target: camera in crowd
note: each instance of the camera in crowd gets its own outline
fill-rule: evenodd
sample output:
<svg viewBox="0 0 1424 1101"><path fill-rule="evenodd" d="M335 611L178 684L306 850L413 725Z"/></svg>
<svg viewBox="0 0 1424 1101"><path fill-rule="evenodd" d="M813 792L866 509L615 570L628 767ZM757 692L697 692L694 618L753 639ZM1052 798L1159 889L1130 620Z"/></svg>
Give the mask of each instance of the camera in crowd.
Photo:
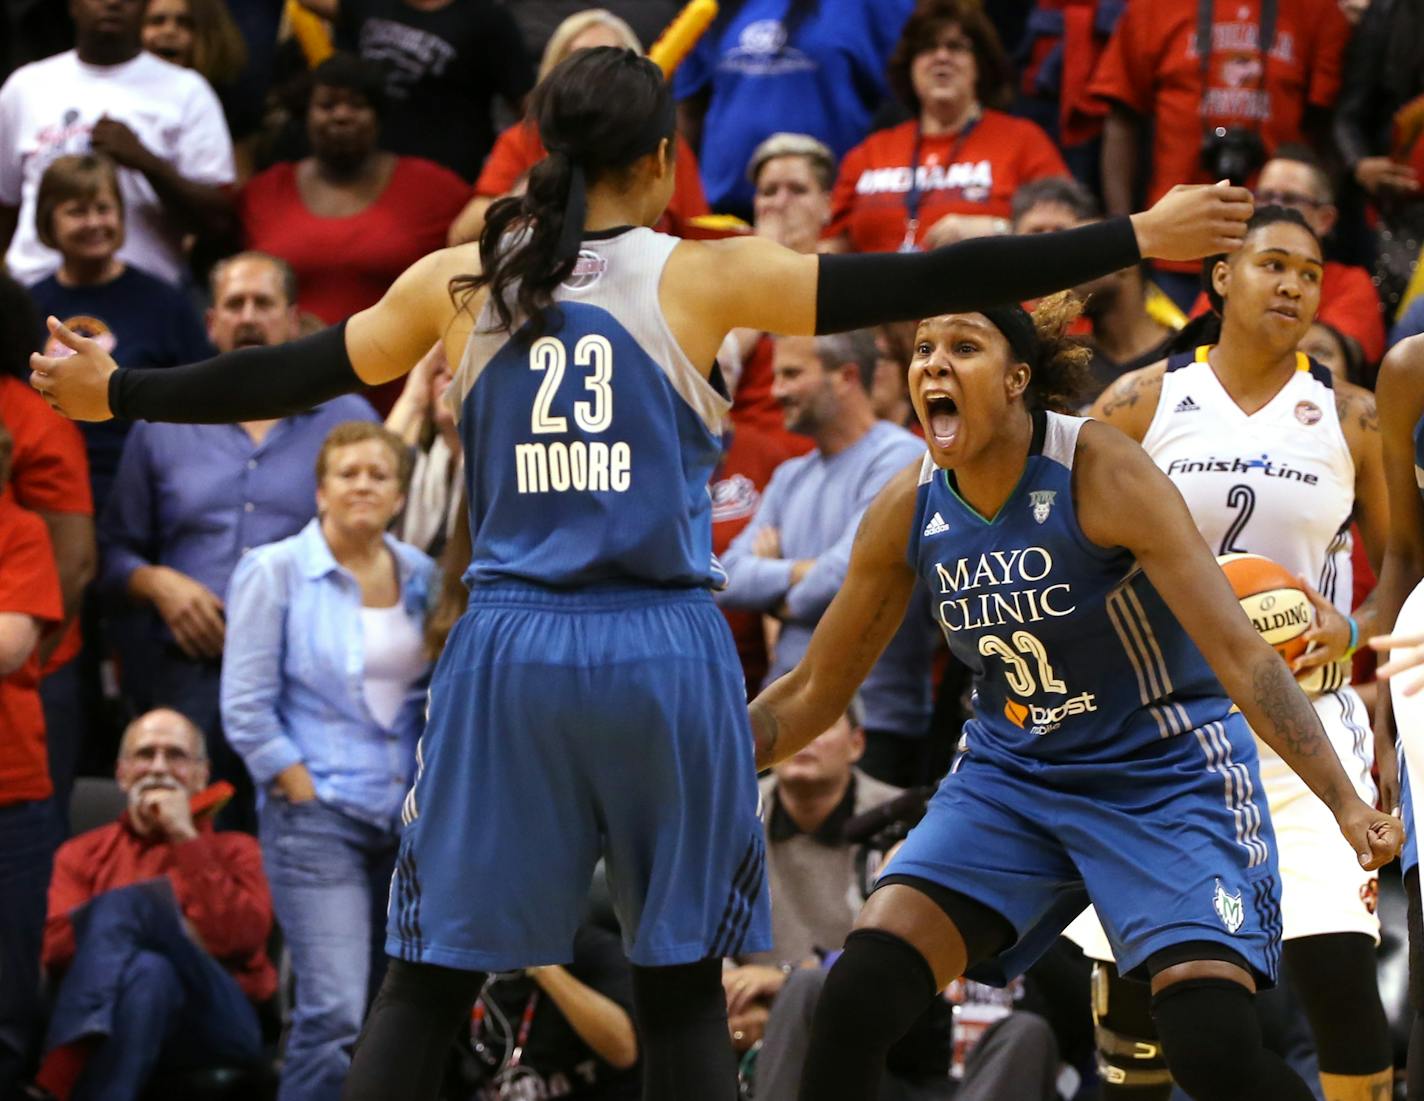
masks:
<svg viewBox="0 0 1424 1101"><path fill-rule="evenodd" d="M1214 180L1227 180L1234 185L1241 186L1263 166L1267 158L1264 142L1257 131L1243 127L1218 127L1207 129L1202 142L1201 159L1203 167Z"/></svg>

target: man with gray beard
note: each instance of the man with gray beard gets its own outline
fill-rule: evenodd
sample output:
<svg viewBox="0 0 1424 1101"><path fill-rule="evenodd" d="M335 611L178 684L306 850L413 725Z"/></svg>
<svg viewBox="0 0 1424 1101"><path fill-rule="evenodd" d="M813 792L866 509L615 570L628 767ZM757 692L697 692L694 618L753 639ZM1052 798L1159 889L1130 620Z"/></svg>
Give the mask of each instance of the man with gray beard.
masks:
<svg viewBox="0 0 1424 1101"><path fill-rule="evenodd" d="M213 831L210 812L194 814L192 799L208 785L208 764L201 730L180 714L163 708L138 717L123 734L116 776L129 801L119 820L72 838L57 851L50 887L43 956L45 971L58 982L55 1006L37 1085L56 1097L88 1101L122 1101L138 1097L156 1068L256 1061L261 1055L261 1032L253 1005L272 996L277 977L264 948L273 922L270 898L257 840L243 833Z"/></svg>

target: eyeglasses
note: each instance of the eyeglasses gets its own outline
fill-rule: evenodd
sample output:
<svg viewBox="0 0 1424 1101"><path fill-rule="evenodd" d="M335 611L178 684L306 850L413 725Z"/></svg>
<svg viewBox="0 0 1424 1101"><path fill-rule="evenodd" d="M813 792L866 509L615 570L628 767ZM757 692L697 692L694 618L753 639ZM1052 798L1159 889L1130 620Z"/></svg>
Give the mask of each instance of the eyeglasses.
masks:
<svg viewBox="0 0 1424 1101"><path fill-rule="evenodd" d="M1255 198L1258 205L1267 206L1278 206L1306 210L1314 210L1329 204L1324 201L1301 193L1285 191L1263 190L1255 192Z"/></svg>

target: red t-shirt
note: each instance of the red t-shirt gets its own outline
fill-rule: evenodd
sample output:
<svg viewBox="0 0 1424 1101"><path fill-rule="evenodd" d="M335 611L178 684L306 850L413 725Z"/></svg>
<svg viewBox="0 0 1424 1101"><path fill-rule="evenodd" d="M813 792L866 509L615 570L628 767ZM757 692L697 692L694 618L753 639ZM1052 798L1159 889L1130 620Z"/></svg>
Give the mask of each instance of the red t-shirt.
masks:
<svg viewBox="0 0 1424 1101"><path fill-rule="evenodd" d="M721 554L747 525L759 507L762 492L777 466L810 448L812 440L785 432L770 434L751 424L734 426L728 448L711 480L709 489L712 499L712 528L714 553ZM723 610L735 640L747 684L749 698L759 691L768 667L761 613ZM796 442L794 447L787 447L787 439Z"/></svg>
<svg viewBox="0 0 1424 1101"><path fill-rule="evenodd" d="M1386 334L1381 304L1372 279L1364 268L1328 260L1324 267L1317 319L1359 343L1367 363L1377 363L1385 352ZM1193 305L1191 316L1196 317L1208 312L1211 305L1203 291Z"/></svg>
<svg viewBox="0 0 1424 1101"><path fill-rule="evenodd" d="M72 960L76 948L70 913L100 894L144 880L166 876L170 880L184 917L193 925L204 948L227 969L250 1000L263 1002L275 992L278 978L265 949L274 916L257 838L238 832L213 832L209 823L198 826L199 837L181 844L140 837L130 826L127 811L119 820L72 838L57 849L49 891L42 957L46 970L64 970Z"/></svg>
<svg viewBox="0 0 1424 1101"><path fill-rule="evenodd" d="M36 647L18 669L0 679L0 805L44 799L52 793L46 753L44 714L38 691L40 664ZM59 582L48 532L42 519L17 505L8 491L0 494L0 612L28 614L44 626L60 622L63 614Z"/></svg>
<svg viewBox="0 0 1424 1101"><path fill-rule="evenodd" d="M497 139L475 185L476 195L493 198L508 194L524 174L547 155L534 124L520 121L505 129ZM687 224L692 218L706 215L710 212L701 183L697 159L691 148L679 133L676 137L674 192L667 209L655 229L677 236L683 236Z"/></svg>
<svg viewBox="0 0 1424 1101"><path fill-rule="evenodd" d="M399 157L385 191L362 212L345 218L321 218L309 210L299 194L295 163L279 163L252 178L240 192L237 205L248 247L282 258L291 265L298 283L298 306L330 325L374 304L405 269L426 254L446 246L448 229L471 196L468 184L448 168L417 157ZM367 395L383 415L399 396L403 379L371 390Z"/></svg>
<svg viewBox="0 0 1424 1101"><path fill-rule="evenodd" d="M12 470L9 490L21 507L30 511L92 515L93 505L84 438L74 423L52 411L34 388L12 376L0 376L0 416L13 438ZM80 624L76 616L42 672L48 674L68 662L81 648Z"/></svg>
<svg viewBox="0 0 1424 1101"><path fill-rule="evenodd" d="M320 218L309 211L298 192L295 163L279 163L250 179L239 195L238 205L248 247L280 257L292 266L298 282L300 307L331 325L377 302L399 274L422 256L445 246L449 227L470 197L470 187L451 170L417 157L399 157L386 190L367 209L347 218Z"/></svg>
<svg viewBox="0 0 1424 1101"><path fill-rule="evenodd" d="M1187 0L1133 0L1120 20L1093 76L1085 102L1088 110L1105 113L1111 103L1118 103L1152 122L1153 143L1147 197L1150 204L1177 183L1211 182L1200 161L1204 131L1210 127L1244 127L1259 131L1269 151L1284 142L1300 142L1305 107L1331 107L1340 89L1342 56L1351 31L1335 0L1277 0L1277 24L1271 51L1263 73L1259 45L1260 0L1214 0L1213 46L1205 83L1197 48L1197 5ZM1192 264L1163 264L1175 270L1192 270Z"/></svg>
<svg viewBox="0 0 1424 1101"><path fill-rule="evenodd" d="M938 219L951 213L1009 218L1013 193L1024 183L1049 176L1069 176L1068 169L1055 146L1037 124L994 110L984 110L978 120L958 133L921 138L918 173L920 201L917 244ZM875 132L845 156L832 196L831 220L824 233L824 237L848 236L855 252L889 252L901 248L907 228L907 203L918 123L912 120L892 128Z"/></svg>

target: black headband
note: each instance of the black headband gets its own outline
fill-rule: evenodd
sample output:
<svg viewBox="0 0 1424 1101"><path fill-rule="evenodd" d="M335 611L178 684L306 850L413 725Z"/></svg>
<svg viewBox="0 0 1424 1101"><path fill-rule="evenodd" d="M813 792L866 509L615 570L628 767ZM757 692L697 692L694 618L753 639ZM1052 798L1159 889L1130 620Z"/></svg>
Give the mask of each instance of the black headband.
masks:
<svg viewBox="0 0 1424 1101"><path fill-rule="evenodd" d="M1037 367L1040 350L1040 344L1036 329L1028 312L1021 305L1013 304L990 307L979 311L1002 332L1008 342L1016 362L1024 362L1032 369Z"/></svg>
<svg viewBox="0 0 1424 1101"><path fill-rule="evenodd" d="M577 255L583 238L587 199L587 177L584 165L568 145L545 140L545 147L551 155L563 155L571 161L570 187L565 205L563 226L556 253L556 260L568 259ZM671 140L675 131L676 107L671 94L665 96L659 110L648 118L641 129L629 138L621 151L617 163L627 164L638 158L656 151L662 141Z"/></svg>

